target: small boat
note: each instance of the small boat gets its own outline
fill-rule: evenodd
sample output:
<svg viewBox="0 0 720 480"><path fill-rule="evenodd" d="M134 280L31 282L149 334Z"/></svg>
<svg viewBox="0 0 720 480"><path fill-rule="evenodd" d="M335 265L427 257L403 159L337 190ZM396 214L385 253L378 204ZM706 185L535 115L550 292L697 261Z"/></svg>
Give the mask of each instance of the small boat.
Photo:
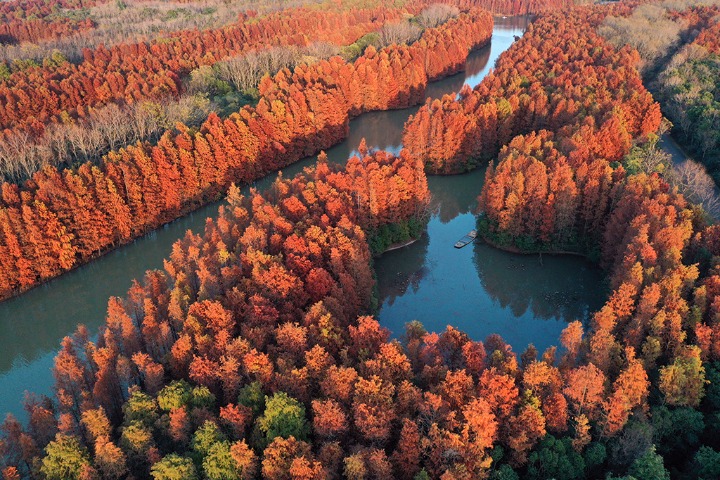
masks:
<svg viewBox="0 0 720 480"><path fill-rule="evenodd" d="M471 243L476 239L477 235L477 234L476 230L471 230L470 232L455 243L454 247L457 248L461 248Z"/></svg>

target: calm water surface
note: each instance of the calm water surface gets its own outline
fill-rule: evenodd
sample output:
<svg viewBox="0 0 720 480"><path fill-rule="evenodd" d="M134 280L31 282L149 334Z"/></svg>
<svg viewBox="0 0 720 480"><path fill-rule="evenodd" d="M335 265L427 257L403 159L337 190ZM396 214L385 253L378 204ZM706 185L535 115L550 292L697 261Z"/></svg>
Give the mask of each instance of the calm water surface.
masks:
<svg viewBox="0 0 720 480"><path fill-rule="evenodd" d="M469 334L473 339L482 340L492 333L498 333L519 352L532 342L541 352L550 345L557 345L560 332L569 321L586 319L590 313L600 307L604 297L603 276L598 268L579 257L518 255L500 251L478 241L461 249L454 248L454 243L475 227L476 219L477 196L483 184L484 168L471 173L452 177L429 177L429 184L436 210L429 223L426 235L410 246L387 253L375 262L381 306L378 316L380 322L398 336L404 334L404 325L411 320L420 320L428 331L440 331L451 325Z"/></svg>
<svg viewBox="0 0 720 480"><path fill-rule="evenodd" d="M579 259L544 257L542 266L537 258L510 255L477 243L458 251L452 247L455 241L474 227L476 198L480 191L484 172L479 170L470 174L452 177L432 177L429 181L437 211L430 221L427 234L411 246L385 255L376 262L381 300L380 321L397 335L402 335L404 323L414 319L422 320L429 330L441 330L451 323L479 340L493 332L500 333L519 350L532 340L539 349L554 342L566 321L583 317L600 303L602 295L597 289L600 273ZM170 253L171 245L188 230L202 231L205 218L216 216L218 204L211 204L93 262L10 301L0 304L0 412L11 412L24 419L21 401L25 389L44 394L51 394L53 380L50 369L61 339L73 332L77 324L83 323L94 333L104 320L108 296L124 296L133 279L142 277L144 270L161 268L163 259ZM417 112L417 108L365 114L351 122L349 139L326 152L332 161L345 162L354 152L363 137L369 146L396 152L401 148L402 128L409 115ZM468 60L466 72L430 85L426 94L434 98L460 90L464 83L474 86L482 80L499 56L525 28L528 20L521 18L497 19L491 45L473 53ZM314 158L301 161L282 171L286 179L315 162ZM253 185L262 189L275 179L271 175Z"/></svg>

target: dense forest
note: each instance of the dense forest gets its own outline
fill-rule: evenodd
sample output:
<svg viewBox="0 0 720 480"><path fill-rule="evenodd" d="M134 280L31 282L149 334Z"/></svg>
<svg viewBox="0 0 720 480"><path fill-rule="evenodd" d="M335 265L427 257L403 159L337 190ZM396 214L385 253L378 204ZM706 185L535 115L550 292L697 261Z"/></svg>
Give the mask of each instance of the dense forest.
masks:
<svg viewBox="0 0 720 480"><path fill-rule="evenodd" d="M668 113L691 148L697 152L716 180L720 177L720 93L715 79L720 75L720 25L716 23L701 30L695 40L687 45L672 58L663 72L660 80L663 97L668 99Z"/></svg>
<svg viewBox="0 0 720 480"><path fill-rule="evenodd" d="M379 50L370 45L361 57L350 63L338 57L308 65L298 65L293 72L283 69L273 77L264 77L259 86L259 101L223 119L212 112L198 130L179 124L163 134L157 144L140 143L108 153L98 165L88 162L72 169L44 168L22 185L7 183L2 184L0 263L0 296L6 297L68 270L119 244L124 243L222 194L231 182L247 183L334 144L346 136L349 118L366 111L405 107L422 102L427 81L461 70L469 50L487 42L491 34L492 18L486 11L473 9L439 26L425 30L420 38L410 46L392 45Z"/></svg>
<svg viewBox="0 0 720 480"><path fill-rule="evenodd" d="M160 270L150 270L122 297L109 298L105 323L97 335L82 325L63 341L54 362L55 397L25 396L26 424L9 415L0 426L0 456L3 479L349 479L626 479L720 479L720 227L713 225L715 185L700 164L674 165L658 147L670 116L680 137L714 175L718 170L717 76L720 8L703 2L630 2L584 6L562 1L461 1L441 4L294 6L265 13L249 11L228 27L176 31L155 40L86 49L78 62L56 57L38 65L8 64L0 82L0 118L6 143L21 134L39 146L57 125L97 128L89 119L108 106L126 114L137 101L177 100L202 84L202 96L245 95L246 102L234 110L209 107L196 123L182 122L104 144L102 157L57 156L2 184L0 207L0 297L6 300L214 200L226 198L217 216L175 243ZM566 326L554 346L541 353L532 345L508 345L498 333L476 340L449 324L443 332L429 332L417 321L394 337L378 322L374 256L423 234L431 205L428 175L459 175L487 164L483 183L478 185L477 235L494 247L524 254L567 253L584 256L603 267L611 291L600 309ZM428 83L464 70L469 52L491 42L494 14L535 14L533 21L475 88L426 102ZM322 151L348 136L350 119L368 112L406 108L422 105L404 127L403 148L397 155L360 145L345 165L333 164ZM48 25L46 36L67 36L94 25L55 19L49 12L91 6L22 0L4 3L0 13L18 24L9 40L15 43L39 21ZM320 151L316 165L244 196L239 188ZM651 43L651 27L668 33Z"/></svg>
<svg viewBox="0 0 720 480"><path fill-rule="evenodd" d="M23 41L36 42L51 37L60 37L67 36L74 32L83 31L94 27L93 22L88 19L77 20L67 17L53 18L53 14L59 9L64 9L70 11L89 7L95 4L94 0L86 1L81 0L75 1L58 0L50 3L42 0L19 0L3 2L0 6L0 43L18 43Z"/></svg>
<svg viewBox="0 0 720 480"><path fill-rule="evenodd" d="M121 44L108 49L101 45L83 52L83 62L76 64L61 60L11 71L3 81L0 97L2 128L29 129L38 134L42 132L43 124L65 116L76 117L84 115L87 109L113 101L129 102L180 93L180 77L203 64L210 64L229 56L236 55L262 45L291 45L308 41L304 35L298 35L297 31L307 31L318 36L316 40L335 41L341 46L384 23L386 12L374 10L355 10L348 12L320 14L316 11L300 9L295 11L272 14L256 22L243 21L232 27L205 31L183 31L166 38L135 44ZM388 19L403 12L396 9L390 9ZM355 28L343 29L343 25L350 25Z"/></svg>

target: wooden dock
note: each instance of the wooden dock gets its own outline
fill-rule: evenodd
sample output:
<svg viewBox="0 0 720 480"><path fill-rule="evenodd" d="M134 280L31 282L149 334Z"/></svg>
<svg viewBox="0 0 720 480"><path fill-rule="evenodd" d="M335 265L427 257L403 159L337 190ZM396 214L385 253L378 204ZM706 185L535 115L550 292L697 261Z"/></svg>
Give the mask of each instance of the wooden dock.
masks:
<svg viewBox="0 0 720 480"><path fill-rule="evenodd" d="M476 239L477 235L477 234L476 230L471 230L471 231L455 243L454 247L457 248L461 248L471 243Z"/></svg>

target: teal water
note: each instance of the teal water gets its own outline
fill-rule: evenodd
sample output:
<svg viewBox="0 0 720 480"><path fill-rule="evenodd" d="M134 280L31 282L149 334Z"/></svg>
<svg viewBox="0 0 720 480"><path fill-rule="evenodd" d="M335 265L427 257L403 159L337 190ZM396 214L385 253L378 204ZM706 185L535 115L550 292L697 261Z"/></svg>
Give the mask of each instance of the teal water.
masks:
<svg viewBox="0 0 720 480"><path fill-rule="evenodd" d="M428 224L427 233L412 245L385 254L375 262L381 305L378 317L380 322L398 336L402 336L406 322L418 319L428 331L443 331L448 324L465 332L474 340L484 340L489 334L498 333L519 353L531 342L540 352L552 345L558 345L559 334L569 321L584 320L602 305L605 294L602 272L583 258L569 256L521 255L500 251L479 241L460 249L454 248L455 242L475 227L477 200L484 179L484 168L467 174L450 177L430 177L429 182L435 211Z"/></svg>
<svg viewBox="0 0 720 480"><path fill-rule="evenodd" d="M415 319L423 321L429 329L440 330L450 323L479 339L492 332L498 332L520 350L530 340L538 347L554 342L565 321L580 317L599 303L593 293L601 274L580 260L568 258L544 258L543 267L533 266L538 260L506 254L478 244L457 251L451 245L474 226L475 197L480 193L483 172L479 170L468 175L430 178L429 182L438 210L429 223L427 235L410 247L386 254L376 262L382 305L378 319L396 335L402 335L404 322ZM201 231L207 217L215 217L219 203L215 202L91 263L0 305L0 412L10 412L25 419L21 402L25 389L42 394L51 394L53 381L51 371L54 356L63 337L72 334L77 324L83 323L94 333L103 322L109 296L123 296L135 278L141 278L146 270L161 268L163 259L169 255L172 244L189 230ZM350 138L327 151L330 160L343 163L351 156L363 137L369 146L396 152L400 150L403 124L419 107L409 109L365 114L350 122ZM474 86L483 79L501 52L507 49L528 24L525 18L496 19L491 45L470 54L465 72L432 84L426 93L433 98L459 91L464 83ZM285 169L282 174L288 178L316 161L310 157ZM275 180L272 174L251 186L262 189Z"/></svg>

